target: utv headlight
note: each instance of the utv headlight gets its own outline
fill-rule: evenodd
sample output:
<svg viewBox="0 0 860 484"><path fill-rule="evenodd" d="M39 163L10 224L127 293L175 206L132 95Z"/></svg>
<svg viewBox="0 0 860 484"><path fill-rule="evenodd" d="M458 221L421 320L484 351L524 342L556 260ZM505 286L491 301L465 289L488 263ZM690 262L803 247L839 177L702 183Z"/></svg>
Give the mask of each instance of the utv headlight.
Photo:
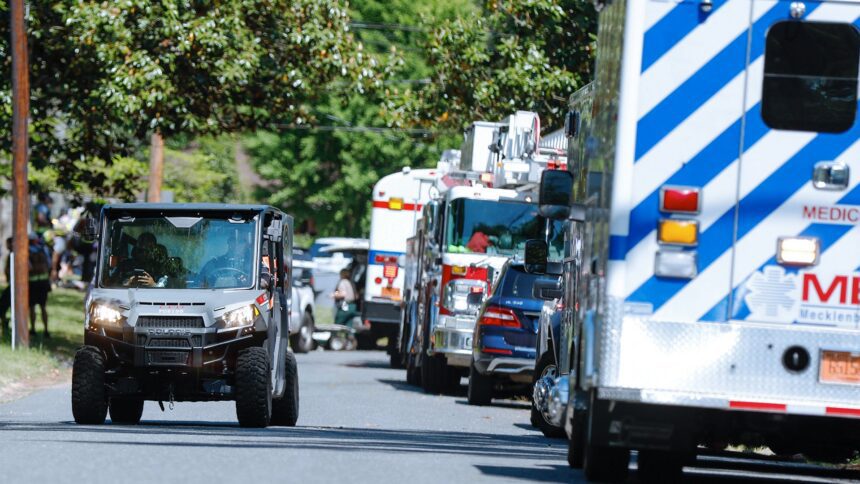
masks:
<svg viewBox="0 0 860 484"><path fill-rule="evenodd" d="M255 306L249 305L233 310L224 313L221 318L223 327L226 328L237 328L252 325L259 314L259 310Z"/></svg>
<svg viewBox="0 0 860 484"><path fill-rule="evenodd" d="M120 327L124 318L118 308L102 303L94 303L91 308L90 319L90 327L96 326L105 327Z"/></svg>

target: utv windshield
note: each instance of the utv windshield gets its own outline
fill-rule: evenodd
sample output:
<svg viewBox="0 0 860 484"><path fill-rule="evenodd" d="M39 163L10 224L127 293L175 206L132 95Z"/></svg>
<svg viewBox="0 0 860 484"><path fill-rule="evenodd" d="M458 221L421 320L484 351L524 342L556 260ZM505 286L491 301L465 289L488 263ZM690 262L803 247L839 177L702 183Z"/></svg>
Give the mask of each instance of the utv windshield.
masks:
<svg viewBox="0 0 860 484"><path fill-rule="evenodd" d="M244 218L226 213L223 218L216 216L198 217L130 216L106 219L107 229L101 259L100 286L108 288L142 287L159 288L251 288L254 284L255 236L256 218Z"/></svg>
<svg viewBox="0 0 860 484"><path fill-rule="evenodd" d="M468 199L456 199L450 204L446 229L446 244L448 252L459 253L482 253L507 256L523 255L526 240L533 239L546 240L547 219L539 216L537 205L523 202L508 202ZM549 228L550 258L560 258L563 250L563 235L561 222L551 222Z"/></svg>

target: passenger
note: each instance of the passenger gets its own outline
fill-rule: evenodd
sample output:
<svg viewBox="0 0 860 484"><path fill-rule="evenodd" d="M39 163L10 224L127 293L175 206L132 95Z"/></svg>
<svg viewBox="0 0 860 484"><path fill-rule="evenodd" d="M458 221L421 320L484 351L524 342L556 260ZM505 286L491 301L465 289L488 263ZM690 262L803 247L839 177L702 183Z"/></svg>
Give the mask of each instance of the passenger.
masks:
<svg viewBox="0 0 860 484"><path fill-rule="evenodd" d="M156 285L156 281L151 272L153 269L153 258L155 249L157 242L155 235L149 232L144 232L138 236L135 246L132 250L130 259L121 262L121 265L117 272L120 277L127 277L122 281L122 285L128 287L134 286L136 287L141 286L152 287Z"/></svg>
<svg viewBox="0 0 860 484"><path fill-rule="evenodd" d="M352 322L355 317L360 315L357 309L357 292L353 283L350 277L350 272L347 268L340 271L340 279L337 284L336 289L332 295L335 301L336 311L335 320L335 324L347 326Z"/></svg>

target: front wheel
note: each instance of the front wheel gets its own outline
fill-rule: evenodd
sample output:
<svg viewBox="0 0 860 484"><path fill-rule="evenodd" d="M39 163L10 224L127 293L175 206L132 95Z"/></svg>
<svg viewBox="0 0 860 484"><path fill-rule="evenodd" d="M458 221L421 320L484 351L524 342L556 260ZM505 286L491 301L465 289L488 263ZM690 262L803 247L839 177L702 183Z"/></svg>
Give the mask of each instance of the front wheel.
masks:
<svg viewBox="0 0 860 484"><path fill-rule="evenodd" d="M293 353L288 351L286 355L284 394L279 398L272 401L272 410L271 425L286 426L292 427L296 425L299 412L299 385L297 365L296 359Z"/></svg>
<svg viewBox="0 0 860 484"><path fill-rule="evenodd" d="M240 427L266 427L270 423L272 412L272 396L270 366L268 354L264 348L258 347L252 347L241 351L237 358L235 376L236 412Z"/></svg>
<svg viewBox="0 0 860 484"><path fill-rule="evenodd" d="M470 366L469 381L467 393L467 400L469 405L477 405L481 406L490 404L493 397L493 381L492 377L483 375L477 370L473 362Z"/></svg>
<svg viewBox="0 0 860 484"><path fill-rule="evenodd" d="M92 346L84 346L76 352L73 365L72 386L72 411L75 422L79 424L104 424L108 408L108 402L105 384L105 363L104 358L99 350Z"/></svg>
<svg viewBox="0 0 860 484"><path fill-rule="evenodd" d="M303 316L301 326L298 333L290 337L291 346L296 353L307 353L314 349L314 342L313 338L314 326L314 321L310 312L306 311Z"/></svg>
<svg viewBox="0 0 860 484"><path fill-rule="evenodd" d="M144 404L144 400L137 398L111 398L109 405L109 412L112 423L134 425L139 423L143 412Z"/></svg>

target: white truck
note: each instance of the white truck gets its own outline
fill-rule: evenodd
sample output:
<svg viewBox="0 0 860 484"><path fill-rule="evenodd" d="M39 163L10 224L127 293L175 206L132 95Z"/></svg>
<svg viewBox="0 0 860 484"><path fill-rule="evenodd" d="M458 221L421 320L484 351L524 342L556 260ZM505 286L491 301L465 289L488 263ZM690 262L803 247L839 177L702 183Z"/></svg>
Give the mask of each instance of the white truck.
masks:
<svg viewBox="0 0 860 484"><path fill-rule="evenodd" d="M569 179L545 186L549 209L572 192L568 230L570 237L564 268L567 317L575 323L576 359L565 423L570 437L570 465L583 467L589 480L612 481L625 479L631 449L637 451L640 481L675 482L701 445L722 449L726 444L767 445L778 454L803 453L815 459L840 460L860 449L860 273L860 175L860 124L857 120L860 1L713 0L687 1L627 0L600 3L597 69L591 127L583 162L571 162Z"/></svg>

